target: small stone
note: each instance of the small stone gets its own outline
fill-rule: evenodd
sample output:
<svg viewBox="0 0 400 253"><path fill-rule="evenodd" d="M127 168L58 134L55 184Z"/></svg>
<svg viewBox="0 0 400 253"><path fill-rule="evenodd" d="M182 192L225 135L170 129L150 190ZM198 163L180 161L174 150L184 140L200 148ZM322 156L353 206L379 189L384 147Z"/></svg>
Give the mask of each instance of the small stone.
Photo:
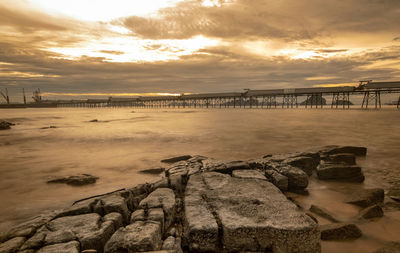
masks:
<svg viewBox="0 0 400 253"><path fill-rule="evenodd" d="M92 119L94 120L90 120L89 122L98 122L98 119Z"/></svg>
<svg viewBox="0 0 400 253"><path fill-rule="evenodd" d="M47 183L63 183L75 186L79 186L84 185L91 184L95 183L98 178L98 177L93 176L88 174L79 174L81 175L77 175L62 177L60 177L48 180Z"/></svg>
<svg viewBox="0 0 400 253"><path fill-rule="evenodd" d="M388 196L392 199L396 201L399 201L400 203L400 187L396 187L389 189L389 190L387 194L387 196Z"/></svg>
<svg viewBox="0 0 400 253"><path fill-rule="evenodd" d="M385 214L384 213L381 207L377 205L373 205L373 206L368 207L360 211L359 216L359 217L367 219L379 217L381 217Z"/></svg>
<svg viewBox="0 0 400 253"><path fill-rule="evenodd" d="M0 130L5 130L10 129L12 125L16 125L14 124L13 123L1 120L0 123Z"/></svg>
<svg viewBox="0 0 400 253"><path fill-rule="evenodd" d="M349 196L346 202L352 204L363 207L367 207L375 204L379 204L383 203L384 199L384 190L380 188L373 188L371 189L365 189L360 191L354 192Z"/></svg>
<svg viewBox="0 0 400 253"><path fill-rule="evenodd" d="M320 226L321 234L321 240L351 240L356 239L362 236L362 232L361 231L355 224L341 223L336 223L332 224L322 225Z"/></svg>
<svg viewBox="0 0 400 253"><path fill-rule="evenodd" d="M277 187L282 191L287 191L288 187L288 178L285 176L275 171L276 170L268 169L270 170L266 170L265 173L266 177Z"/></svg>
<svg viewBox="0 0 400 253"><path fill-rule="evenodd" d="M296 167L302 170L309 176L311 176L313 171L316 169L315 163L313 158L305 156L299 156L297 157L289 158L283 161L283 162L295 167Z"/></svg>

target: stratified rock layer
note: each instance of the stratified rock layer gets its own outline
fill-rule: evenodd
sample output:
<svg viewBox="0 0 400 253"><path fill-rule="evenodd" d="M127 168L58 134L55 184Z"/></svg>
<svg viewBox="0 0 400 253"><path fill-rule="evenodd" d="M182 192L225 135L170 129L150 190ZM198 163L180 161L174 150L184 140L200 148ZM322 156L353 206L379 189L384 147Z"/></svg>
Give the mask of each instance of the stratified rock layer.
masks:
<svg viewBox="0 0 400 253"><path fill-rule="evenodd" d="M223 248L228 251L258 251L273 250L273 252L320 252L319 239L320 235L317 224L308 216L298 211L296 206L291 202L271 183L263 180L234 178L228 175L212 172L190 176L186 191L185 200L185 214L188 237L192 243L191 248L193 250L206 248L212 250ZM198 221L203 218L203 222ZM199 208L190 208L195 206Z"/></svg>

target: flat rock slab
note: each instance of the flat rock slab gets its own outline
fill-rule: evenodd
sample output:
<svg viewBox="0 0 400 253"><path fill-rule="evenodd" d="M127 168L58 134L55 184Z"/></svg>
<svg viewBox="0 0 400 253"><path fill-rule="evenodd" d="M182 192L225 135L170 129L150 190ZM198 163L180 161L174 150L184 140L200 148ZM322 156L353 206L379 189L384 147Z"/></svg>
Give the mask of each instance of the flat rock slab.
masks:
<svg viewBox="0 0 400 253"><path fill-rule="evenodd" d="M138 221L134 223L118 230L114 234L107 243L104 250L105 253L133 252L154 251L158 250L162 247L161 232L161 225L159 222L151 221Z"/></svg>
<svg viewBox="0 0 400 253"><path fill-rule="evenodd" d="M337 154L344 153L348 153L353 154L357 156L366 156L367 150L367 148L366 147L348 146L338 146L332 145L334 146L327 146L322 149L321 153L327 155Z"/></svg>
<svg viewBox="0 0 400 253"><path fill-rule="evenodd" d="M62 177L58 177L48 180L47 183L64 183L70 185L79 186L83 185L92 184L96 182L98 178L98 177L90 175L91 174L81 174L77 175L67 176Z"/></svg>
<svg viewBox="0 0 400 253"><path fill-rule="evenodd" d="M328 158L330 162L335 163L341 163L349 165L356 165L356 158L354 154L342 153L338 153L340 154L334 154L329 156Z"/></svg>
<svg viewBox="0 0 400 253"><path fill-rule="evenodd" d="M320 165L317 169L317 174L319 179L322 180L334 180L350 182L363 182L364 180L364 176L360 167L359 166L351 165L339 164L335 164L325 163L327 164Z"/></svg>
<svg viewBox="0 0 400 253"><path fill-rule="evenodd" d="M321 239L324 240L353 240L358 238L362 236L362 232L361 231L355 224L343 223L335 223L333 224L329 224L320 226L321 234Z"/></svg>
<svg viewBox="0 0 400 253"><path fill-rule="evenodd" d="M95 213L87 214L73 216L69 216L58 218L48 223L46 227L51 231L46 237L52 234L57 233L54 237L65 237L70 238L71 233L76 236L80 243L82 250L91 249L95 249L102 252L104 245L114 232L115 230L115 222L111 221L112 220L102 222L103 220L101 216Z"/></svg>
<svg viewBox="0 0 400 253"><path fill-rule="evenodd" d="M361 218L367 219L381 217L385 214L384 213L382 209L379 205L374 205L369 207L368 207L360 211L359 216Z"/></svg>
<svg viewBox="0 0 400 253"><path fill-rule="evenodd" d="M191 176L188 183L185 199L185 213L190 241L194 236L190 237L191 233L197 233L198 237L193 243L191 249L195 251L209 251L213 246L214 250L223 248L228 251L258 251L271 250L275 252L320 252L320 246L319 242L320 234L317 224L309 217L303 213L298 211L296 206L285 197L278 188L268 181L251 179L245 180L214 172L210 172ZM201 243L205 242L209 243L209 248L202 248ZM193 208L195 203L198 209ZM197 222L201 219L202 223Z"/></svg>
<svg viewBox="0 0 400 253"><path fill-rule="evenodd" d="M250 179L254 179L267 180L267 179L264 175L264 174L259 171L255 170L235 170L232 172L232 176L237 178Z"/></svg>
<svg viewBox="0 0 400 253"><path fill-rule="evenodd" d="M184 161L189 159L193 157L190 155L181 155L183 156L179 156L165 159L161 160L161 162L166 163L173 163L181 161Z"/></svg>

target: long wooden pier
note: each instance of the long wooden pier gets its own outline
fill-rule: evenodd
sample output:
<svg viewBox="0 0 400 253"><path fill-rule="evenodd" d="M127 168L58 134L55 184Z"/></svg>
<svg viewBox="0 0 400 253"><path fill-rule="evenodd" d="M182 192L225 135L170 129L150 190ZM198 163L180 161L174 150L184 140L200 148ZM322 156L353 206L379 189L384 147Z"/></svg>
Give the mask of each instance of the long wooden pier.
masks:
<svg viewBox="0 0 400 253"><path fill-rule="evenodd" d="M370 81L360 81L359 87L332 87L310 88L277 89L261 90L247 90L243 92L216 93L194 94L182 94L178 96L163 96L124 98L93 99L77 100L42 100L40 94L36 94L37 96L36 103L31 107L88 107L92 108L103 107L127 107L150 108L297 108L300 106L307 108L322 108L328 106L333 109L348 109L352 103L350 97L356 95L362 95L363 99L361 106L362 109L374 108L377 109L381 108L381 95L395 93L400 93L400 82L374 82ZM397 108L400 108L400 95L397 104ZM299 103L299 98L306 98L303 102Z"/></svg>

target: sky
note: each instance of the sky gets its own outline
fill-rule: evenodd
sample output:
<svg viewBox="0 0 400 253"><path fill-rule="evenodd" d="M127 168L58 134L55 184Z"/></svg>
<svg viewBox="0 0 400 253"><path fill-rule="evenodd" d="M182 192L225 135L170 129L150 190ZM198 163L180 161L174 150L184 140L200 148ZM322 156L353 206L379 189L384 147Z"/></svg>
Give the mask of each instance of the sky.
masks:
<svg viewBox="0 0 400 253"><path fill-rule="evenodd" d="M400 80L400 0L392 0L206 0L0 0L0 90L7 88L12 96L19 97L23 87L28 93L38 88L49 98L108 96L129 96L160 93L167 94L243 91L243 89L263 89L355 85L361 80Z"/></svg>

